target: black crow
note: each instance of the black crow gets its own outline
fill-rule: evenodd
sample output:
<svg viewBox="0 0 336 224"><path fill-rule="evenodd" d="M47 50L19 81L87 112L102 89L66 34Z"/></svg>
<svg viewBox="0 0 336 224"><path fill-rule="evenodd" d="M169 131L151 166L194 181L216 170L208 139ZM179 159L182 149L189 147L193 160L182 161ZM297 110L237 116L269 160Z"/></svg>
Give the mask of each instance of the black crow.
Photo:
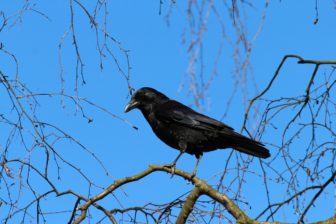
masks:
<svg viewBox="0 0 336 224"><path fill-rule="evenodd" d="M158 138L168 145L176 149L180 150L180 153L170 166L174 169L177 161L184 152L197 156L197 162L192 175L196 174L197 167L204 152L208 152L218 149L231 148L250 155L262 158L268 158L270 154L263 144L259 142L246 137L236 132L229 126L221 122L201 114L186 106L174 100L169 99L167 96L152 88L144 87L134 93L130 101L125 108L125 113L137 107L142 113Z"/></svg>

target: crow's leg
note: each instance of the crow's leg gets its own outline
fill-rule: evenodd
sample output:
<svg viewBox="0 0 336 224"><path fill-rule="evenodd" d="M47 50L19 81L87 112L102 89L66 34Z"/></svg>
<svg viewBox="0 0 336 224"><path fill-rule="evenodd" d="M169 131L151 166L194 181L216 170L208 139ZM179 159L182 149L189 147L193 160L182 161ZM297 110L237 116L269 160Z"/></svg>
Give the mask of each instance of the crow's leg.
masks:
<svg viewBox="0 0 336 224"><path fill-rule="evenodd" d="M178 160L185 152L187 148L187 144L185 143L179 143L179 145L180 149L181 149L179 154L171 164L165 165L165 167L168 167L172 169L171 172L172 176L174 175L175 171L176 164Z"/></svg>
<svg viewBox="0 0 336 224"><path fill-rule="evenodd" d="M171 164L174 166L175 166L178 160L182 155L185 151L184 149L182 152L181 150L179 154Z"/></svg>
<svg viewBox="0 0 336 224"><path fill-rule="evenodd" d="M200 161L202 157L202 154L197 156L197 161L195 166L193 170L193 172L191 176L192 179L195 175L196 176L197 169Z"/></svg>
<svg viewBox="0 0 336 224"><path fill-rule="evenodd" d="M163 165L166 167L167 167L171 168L171 172L172 176L174 175L175 171L176 164L178 160L183 154L185 151L186 150L181 150L179 154L171 164Z"/></svg>

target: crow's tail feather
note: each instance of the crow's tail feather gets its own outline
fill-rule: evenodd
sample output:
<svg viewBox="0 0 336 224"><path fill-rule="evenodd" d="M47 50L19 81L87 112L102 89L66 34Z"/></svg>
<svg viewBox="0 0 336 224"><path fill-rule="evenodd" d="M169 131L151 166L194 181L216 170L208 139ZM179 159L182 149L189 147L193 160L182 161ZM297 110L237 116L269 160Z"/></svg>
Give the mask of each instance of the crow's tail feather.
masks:
<svg viewBox="0 0 336 224"><path fill-rule="evenodd" d="M234 143L232 147L233 148L241 152L254 156L261 158L266 158L270 157L270 153L268 149L265 148L263 144L259 142L248 138L244 136L237 133L235 133L234 138Z"/></svg>

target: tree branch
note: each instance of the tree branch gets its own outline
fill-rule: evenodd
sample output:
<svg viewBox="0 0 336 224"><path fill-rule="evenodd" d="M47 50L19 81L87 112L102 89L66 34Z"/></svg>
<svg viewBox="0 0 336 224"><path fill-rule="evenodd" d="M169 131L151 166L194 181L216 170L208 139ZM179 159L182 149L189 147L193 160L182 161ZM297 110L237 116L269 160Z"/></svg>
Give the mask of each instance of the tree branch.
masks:
<svg viewBox="0 0 336 224"><path fill-rule="evenodd" d="M336 215L334 215L334 216L324 221L319 221L311 224L332 224L336 223Z"/></svg>
<svg viewBox="0 0 336 224"><path fill-rule="evenodd" d="M312 205L313 205L315 201L327 186L333 181L334 181L336 174L336 172L334 172L328 180L322 185L320 189L311 200L309 204L305 209L303 213L300 218L299 223L304 223L304 221L303 220L306 214L309 210Z"/></svg>
<svg viewBox="0 0 336 224"><path fill-rule="evenodd" d="M183 207L178 218L179 223L185 223L188 216L194 207L196 201L200 195L204 194L215 200L224 206L231 215L236 219L238 224L255 224L260 223L264 224L268 223L272 223L274 224L279 222L259 222L255 221L250 218L226 195L216 190L204 181L196 177L192 177L192 174L191 174L179 169L174 170L175 175L179 176L191 182L195 187L193 191L188 195L186 202ZM90 206L101 200L118 188L126 184L142 179L150 174L158 171L162 171L170 174L172 171L172 169L163 165L150 165L147 169L133 176L126 177L122 179L117 180L103 191L90 199L84 204L77 209L81 211L80 216L74 222L74 224L80 223L86 218L87 212Z"/></svg>
<svg viewBox="0 0 336 224"><path fill-rule="evenodd" d="M310 90L310 87L313 81L319 67L319 65L328 65L332 64L336 65L336 60L306 60L301 57L301 56L288 54L284 56L272 78L269 83L263 91L252 99L249 104L244 115L244 120L243 125L241 131L245 130L249 133L246 128L246 124L248 119L248 116L254 102L264 95L271 87L278 75L281 69L285 62L288 58L294 58L298 59L298 64L314 64L316 65L314 70L313 75L308 85L306 92Z"/></svg>
<svg viewBox="0 0 336 224"><path fill-rule="evenodd" d="M194 206L198 198L202 195L201 190L197 187L195 187L188 196L181 210L177 219L176 224L183 224L187 222L188 217L193 210L194 208Z"/></svg>

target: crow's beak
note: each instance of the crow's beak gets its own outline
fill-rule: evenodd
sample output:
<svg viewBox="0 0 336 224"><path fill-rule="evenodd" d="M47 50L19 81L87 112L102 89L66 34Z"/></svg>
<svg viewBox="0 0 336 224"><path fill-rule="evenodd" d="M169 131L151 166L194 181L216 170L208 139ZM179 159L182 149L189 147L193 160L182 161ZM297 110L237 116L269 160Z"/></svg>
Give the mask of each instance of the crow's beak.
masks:
<svg viewBox="0 0 336 224"><path fill-rule="evenodd" d="M139 104L139 102L133 99L131 99L131 100L126 106L124 110L125 114L126 113L137 107Z"/></svg>

